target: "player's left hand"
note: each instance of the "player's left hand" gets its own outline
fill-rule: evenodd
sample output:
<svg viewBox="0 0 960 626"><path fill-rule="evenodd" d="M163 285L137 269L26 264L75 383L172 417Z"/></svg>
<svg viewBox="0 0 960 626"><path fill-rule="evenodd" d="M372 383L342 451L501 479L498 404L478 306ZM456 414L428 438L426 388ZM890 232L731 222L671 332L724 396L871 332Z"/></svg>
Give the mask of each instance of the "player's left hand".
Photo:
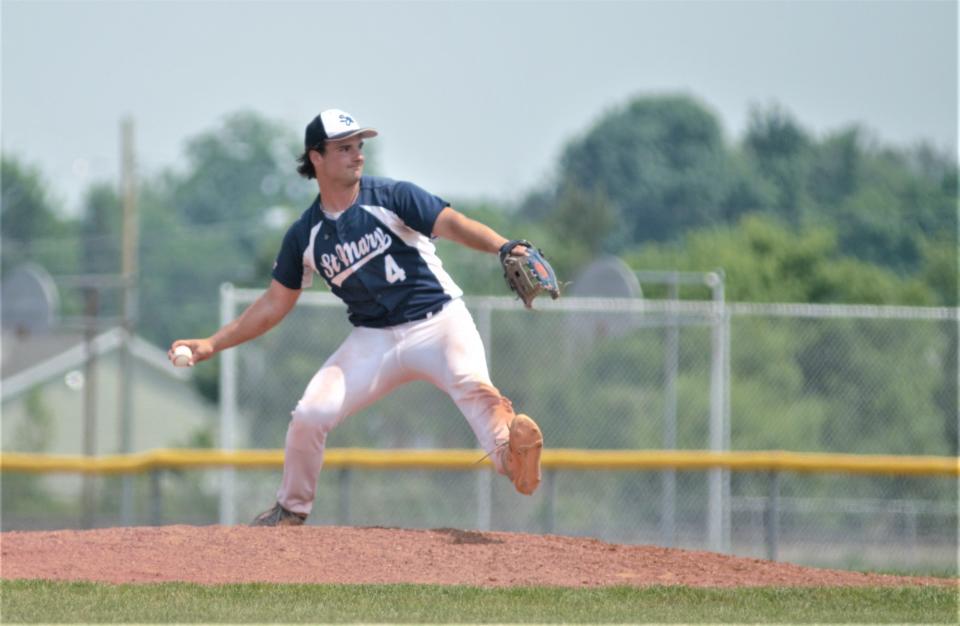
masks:
<svg viewBox="0 0 960 626"><path fill-rule="evenodd" d="M554 300L560 296L559 284L555 272L541 251L528 241L524 240L510 240L500 248L499 255L500 261L504 271L504 277L508 285L519 297L523 301L526 308L532 308L532 301L544 292L549 293Z"/></svg>

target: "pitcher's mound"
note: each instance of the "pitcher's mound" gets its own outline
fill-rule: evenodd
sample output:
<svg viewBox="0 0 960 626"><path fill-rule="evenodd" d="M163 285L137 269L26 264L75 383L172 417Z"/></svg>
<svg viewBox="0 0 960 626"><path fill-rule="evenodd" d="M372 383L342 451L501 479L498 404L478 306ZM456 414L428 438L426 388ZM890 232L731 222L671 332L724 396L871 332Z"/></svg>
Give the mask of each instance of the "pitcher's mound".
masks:
<svg viewBox="0 0 960 626"><path fill-rule="evenodd" d="M1 575L4 579L82 580L115 583L177 581L211 584L263 582L369 584L405 583L486 586L532 586L685 585L703 587L761 586L832 586L957 585L956 579L904 577L819 569L768 561L649 546L621 545L574 537L444 529L431 530L337 527L262 528L213 526L197 527L183 525L73 531L0 533Z"/></svg>

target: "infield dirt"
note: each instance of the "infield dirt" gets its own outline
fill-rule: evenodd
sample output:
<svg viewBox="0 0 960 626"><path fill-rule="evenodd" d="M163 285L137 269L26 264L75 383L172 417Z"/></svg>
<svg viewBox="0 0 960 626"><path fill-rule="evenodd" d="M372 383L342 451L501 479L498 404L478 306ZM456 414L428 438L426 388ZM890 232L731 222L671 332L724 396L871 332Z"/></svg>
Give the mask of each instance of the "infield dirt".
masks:
<svg viewBox="0 0 960 626"><path fill-rule="evenodd" d="M557 586L570 587L678 585L701 587L786 586L892 586L921 585L958 586L958 579L896 576L803 567L786 563L651 546L612 544L586 538L448 529L427 530L317 526L277 528L172 525L174 526L0 533L0 578L14 579L78 580L116 583L147 583L177 581L205 584L248 583L437 584L494 587L519 586Z"/></svg>

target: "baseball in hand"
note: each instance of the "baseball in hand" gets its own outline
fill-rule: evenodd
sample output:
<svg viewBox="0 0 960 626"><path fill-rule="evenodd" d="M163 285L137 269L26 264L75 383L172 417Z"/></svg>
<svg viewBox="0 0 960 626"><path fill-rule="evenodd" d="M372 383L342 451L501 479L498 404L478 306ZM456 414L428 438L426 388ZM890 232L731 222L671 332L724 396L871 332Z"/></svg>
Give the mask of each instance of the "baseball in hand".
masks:
<svg viewBox="0 0 960 626"><path fill-rule="evenodd" d="M181 345L174 349L173 364L178 367L188 367L193 356L191 349L185 345Z"/></svg>

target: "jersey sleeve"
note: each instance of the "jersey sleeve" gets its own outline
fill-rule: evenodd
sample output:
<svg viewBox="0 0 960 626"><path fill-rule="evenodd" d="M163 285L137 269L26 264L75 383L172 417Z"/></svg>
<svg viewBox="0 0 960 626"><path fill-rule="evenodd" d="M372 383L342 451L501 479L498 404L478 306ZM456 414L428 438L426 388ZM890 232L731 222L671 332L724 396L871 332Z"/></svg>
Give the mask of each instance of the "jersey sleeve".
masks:
<svg viewBox="0 0 960 626"><path fill-rule="evenodd" d="M450 204L436 195L431 194L413 183L407 182L398 182L394 190L395 212L408 226L428 237L432 237L433 228L439 213Z"/></svg>
<svg viewBox="0 0 960 626"><path fill-rule="evenodd" d="M293 289L300 289L311 286L305 280L313 275L305 271L303 260L304 245L300 241L298 235L299 222L292 225L285 234L282 244L275 261L272 273L272 277L286 287Z"/></svg>

